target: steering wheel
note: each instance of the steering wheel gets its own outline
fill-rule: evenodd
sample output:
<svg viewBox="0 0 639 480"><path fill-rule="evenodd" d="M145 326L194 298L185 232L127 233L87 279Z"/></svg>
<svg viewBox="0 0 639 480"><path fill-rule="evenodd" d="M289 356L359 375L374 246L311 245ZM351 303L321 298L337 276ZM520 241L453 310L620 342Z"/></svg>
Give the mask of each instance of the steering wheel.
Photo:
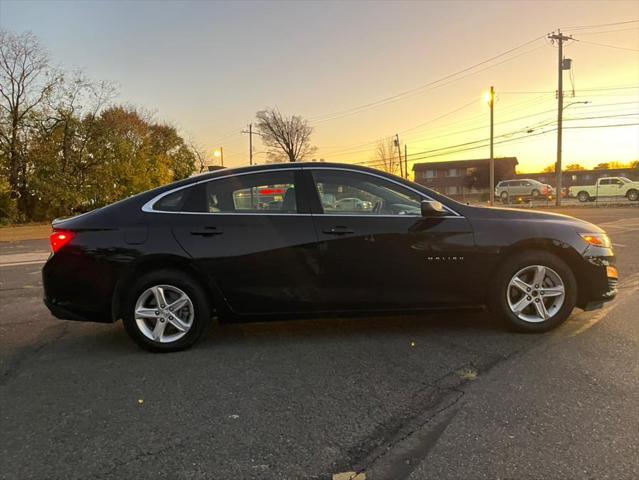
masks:
<svg viewBox="0 0 639 480"><path fill-rule="evenodd" d="M375 213L382 213L384 206L384 201L381 199L377 201L373 207L372 212Z"/></svg>

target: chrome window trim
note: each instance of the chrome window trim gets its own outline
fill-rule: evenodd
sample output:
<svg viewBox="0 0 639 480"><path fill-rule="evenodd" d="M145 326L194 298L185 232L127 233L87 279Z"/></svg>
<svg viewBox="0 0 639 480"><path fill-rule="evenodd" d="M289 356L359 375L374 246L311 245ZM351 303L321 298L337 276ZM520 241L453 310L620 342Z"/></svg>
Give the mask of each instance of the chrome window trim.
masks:
<svg viewBox="0 0 639 480"><path fill-rule="evenodd" d="M181 190L205 183L222 179L239 176L272 172L279 171L292 171L301 170L303 167L294 167L292 168L283 168L246 172L234 173L218 177L205 179L172 189L157 195L143 205L141 209L143 212L150 213L188 214L202 214L209 215L213 214L240 215L245 213L233 212L180 212L156 210L152 208L154 204L166 196ZM279 213L275 215L302 215L304 214L292 213ZM248 213L251 215L265 215L261 213Z"/></svg>
<svg viewBox="0 0 639 480"><path fill-rule="evenodd" d="M279 168L256 171L234 173L218 177L205 179L172 189L157 195L145 203L141 208L142 212L149 213L189 215L225 215L250 216L254 215L265 216L321 216L344 217L379 218L397 218L408 217L421 218L421 215L389 215L369 214L365 215L351 214L335 214L323 213L319 214L293 213L266 213L244 212L199 212L165 211L157 210L153 209L153 205L164 197L181 190L205 183L224 179L237 176L285 171L314 170L344 171L358 173L375 177L395 184L413 192L422 198L435 202L435 199L424 193L402 183L387 177L373 173L350 168L341 167L319 166L295 166L297 167ZM453 209L442 203L444 208L454 215L444 215L436 218L466 218Z"/></svg>

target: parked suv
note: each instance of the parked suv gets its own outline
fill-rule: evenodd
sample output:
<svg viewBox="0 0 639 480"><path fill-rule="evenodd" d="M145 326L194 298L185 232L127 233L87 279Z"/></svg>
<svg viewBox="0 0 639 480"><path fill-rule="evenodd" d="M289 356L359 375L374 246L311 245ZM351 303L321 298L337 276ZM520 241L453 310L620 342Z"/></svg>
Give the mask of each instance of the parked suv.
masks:
<svg viewBox="0 0 639 480"><path fill-rule="evenodd" d="M512 198L528 197L537 198L542 196L547 198L548 197L554 195L555 191L551 186L532 179L519 179L515 180L505 180L498 183L495 189L495 195L498 196L503 203L508 203L511 197Z"/></svg>

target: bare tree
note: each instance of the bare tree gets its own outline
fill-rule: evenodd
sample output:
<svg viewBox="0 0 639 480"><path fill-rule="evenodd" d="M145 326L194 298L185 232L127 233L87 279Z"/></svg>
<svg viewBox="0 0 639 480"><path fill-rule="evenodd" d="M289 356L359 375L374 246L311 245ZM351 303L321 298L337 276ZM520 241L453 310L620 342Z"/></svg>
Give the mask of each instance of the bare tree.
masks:
<svg viewBox="0 0 639 480"><path fill-rule="evenodd" d="M295 162L303 160L312 154L317 149L310 144L310 139L313 129L306 120L299 116L295 115L288 117L284 116L275 108L268 108L256 113L257 122L256 127L258 133L261 137L264 144L269 148L268 155L271 161L284 161Z"/></svg>
<svg viewBox="0 0 639 480"><path fill-rule="evenodd" d="M195 161L195 168L198 173L202 173L207 171L209 163L207 159L206 150L199 145L193 140L191 139L187 141L187 144L194 157Z"/></svg>
<svg viewBox="0 0 639 480"><path fill-rule="evenodd" d="M26 213L28 198L27 180L29 168L26 155L23 148L26 143L30 125L29 119L51 94L60 78L50 70L48 56L35 36L30 33L16 34L0 29L0 149L8 175L11 196L17 199L18 210L20 214Z"/></svg>
<svg viewBox="0 0 639 480"><path fill-rule="evenodd" d="M400 170L400 161L395 143L393 138L389 137L379 141L375 151L375 160L382 170L391 174L398 174Z"/></svg>

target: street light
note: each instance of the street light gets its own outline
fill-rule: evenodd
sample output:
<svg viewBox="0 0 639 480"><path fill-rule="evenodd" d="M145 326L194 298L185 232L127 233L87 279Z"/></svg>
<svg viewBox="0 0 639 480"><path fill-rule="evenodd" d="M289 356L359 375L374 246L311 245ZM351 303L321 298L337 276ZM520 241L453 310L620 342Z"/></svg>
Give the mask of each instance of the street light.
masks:
<svg viewBox="0 0 639 480"><path fill-rule="evenodd" d="M219 158L221 163L221 166L224 166L223 151L223 147L220 147L219 150L215 150L213 153L213 155L215 158Z"/></svg>
<svg viewBox="0 0 639 480"><path fill-rule="evenodd" d="M562 190L562 167L561 163L562 151L562 123L560 122L558 126L558 144L557 159L555 167L556 179L556 197L555 202L557 207L561 206ZM577 101L573 102L561 107L561 113L567 108L574 105L582 104L586 104L591 103L588 101ZM561 120L561 114L560 117Z"/></svg>
<svg viewBox="0 0 639 480"><path fill-rule="evenodd" d="M489 197L489 203L492 207L494 203L495 185L494 151L494 105L495 93L494 88L492 85L489 91L484 94L485 101L489 104L490 110L490 157L489 168L490 172Z"/></svg>

